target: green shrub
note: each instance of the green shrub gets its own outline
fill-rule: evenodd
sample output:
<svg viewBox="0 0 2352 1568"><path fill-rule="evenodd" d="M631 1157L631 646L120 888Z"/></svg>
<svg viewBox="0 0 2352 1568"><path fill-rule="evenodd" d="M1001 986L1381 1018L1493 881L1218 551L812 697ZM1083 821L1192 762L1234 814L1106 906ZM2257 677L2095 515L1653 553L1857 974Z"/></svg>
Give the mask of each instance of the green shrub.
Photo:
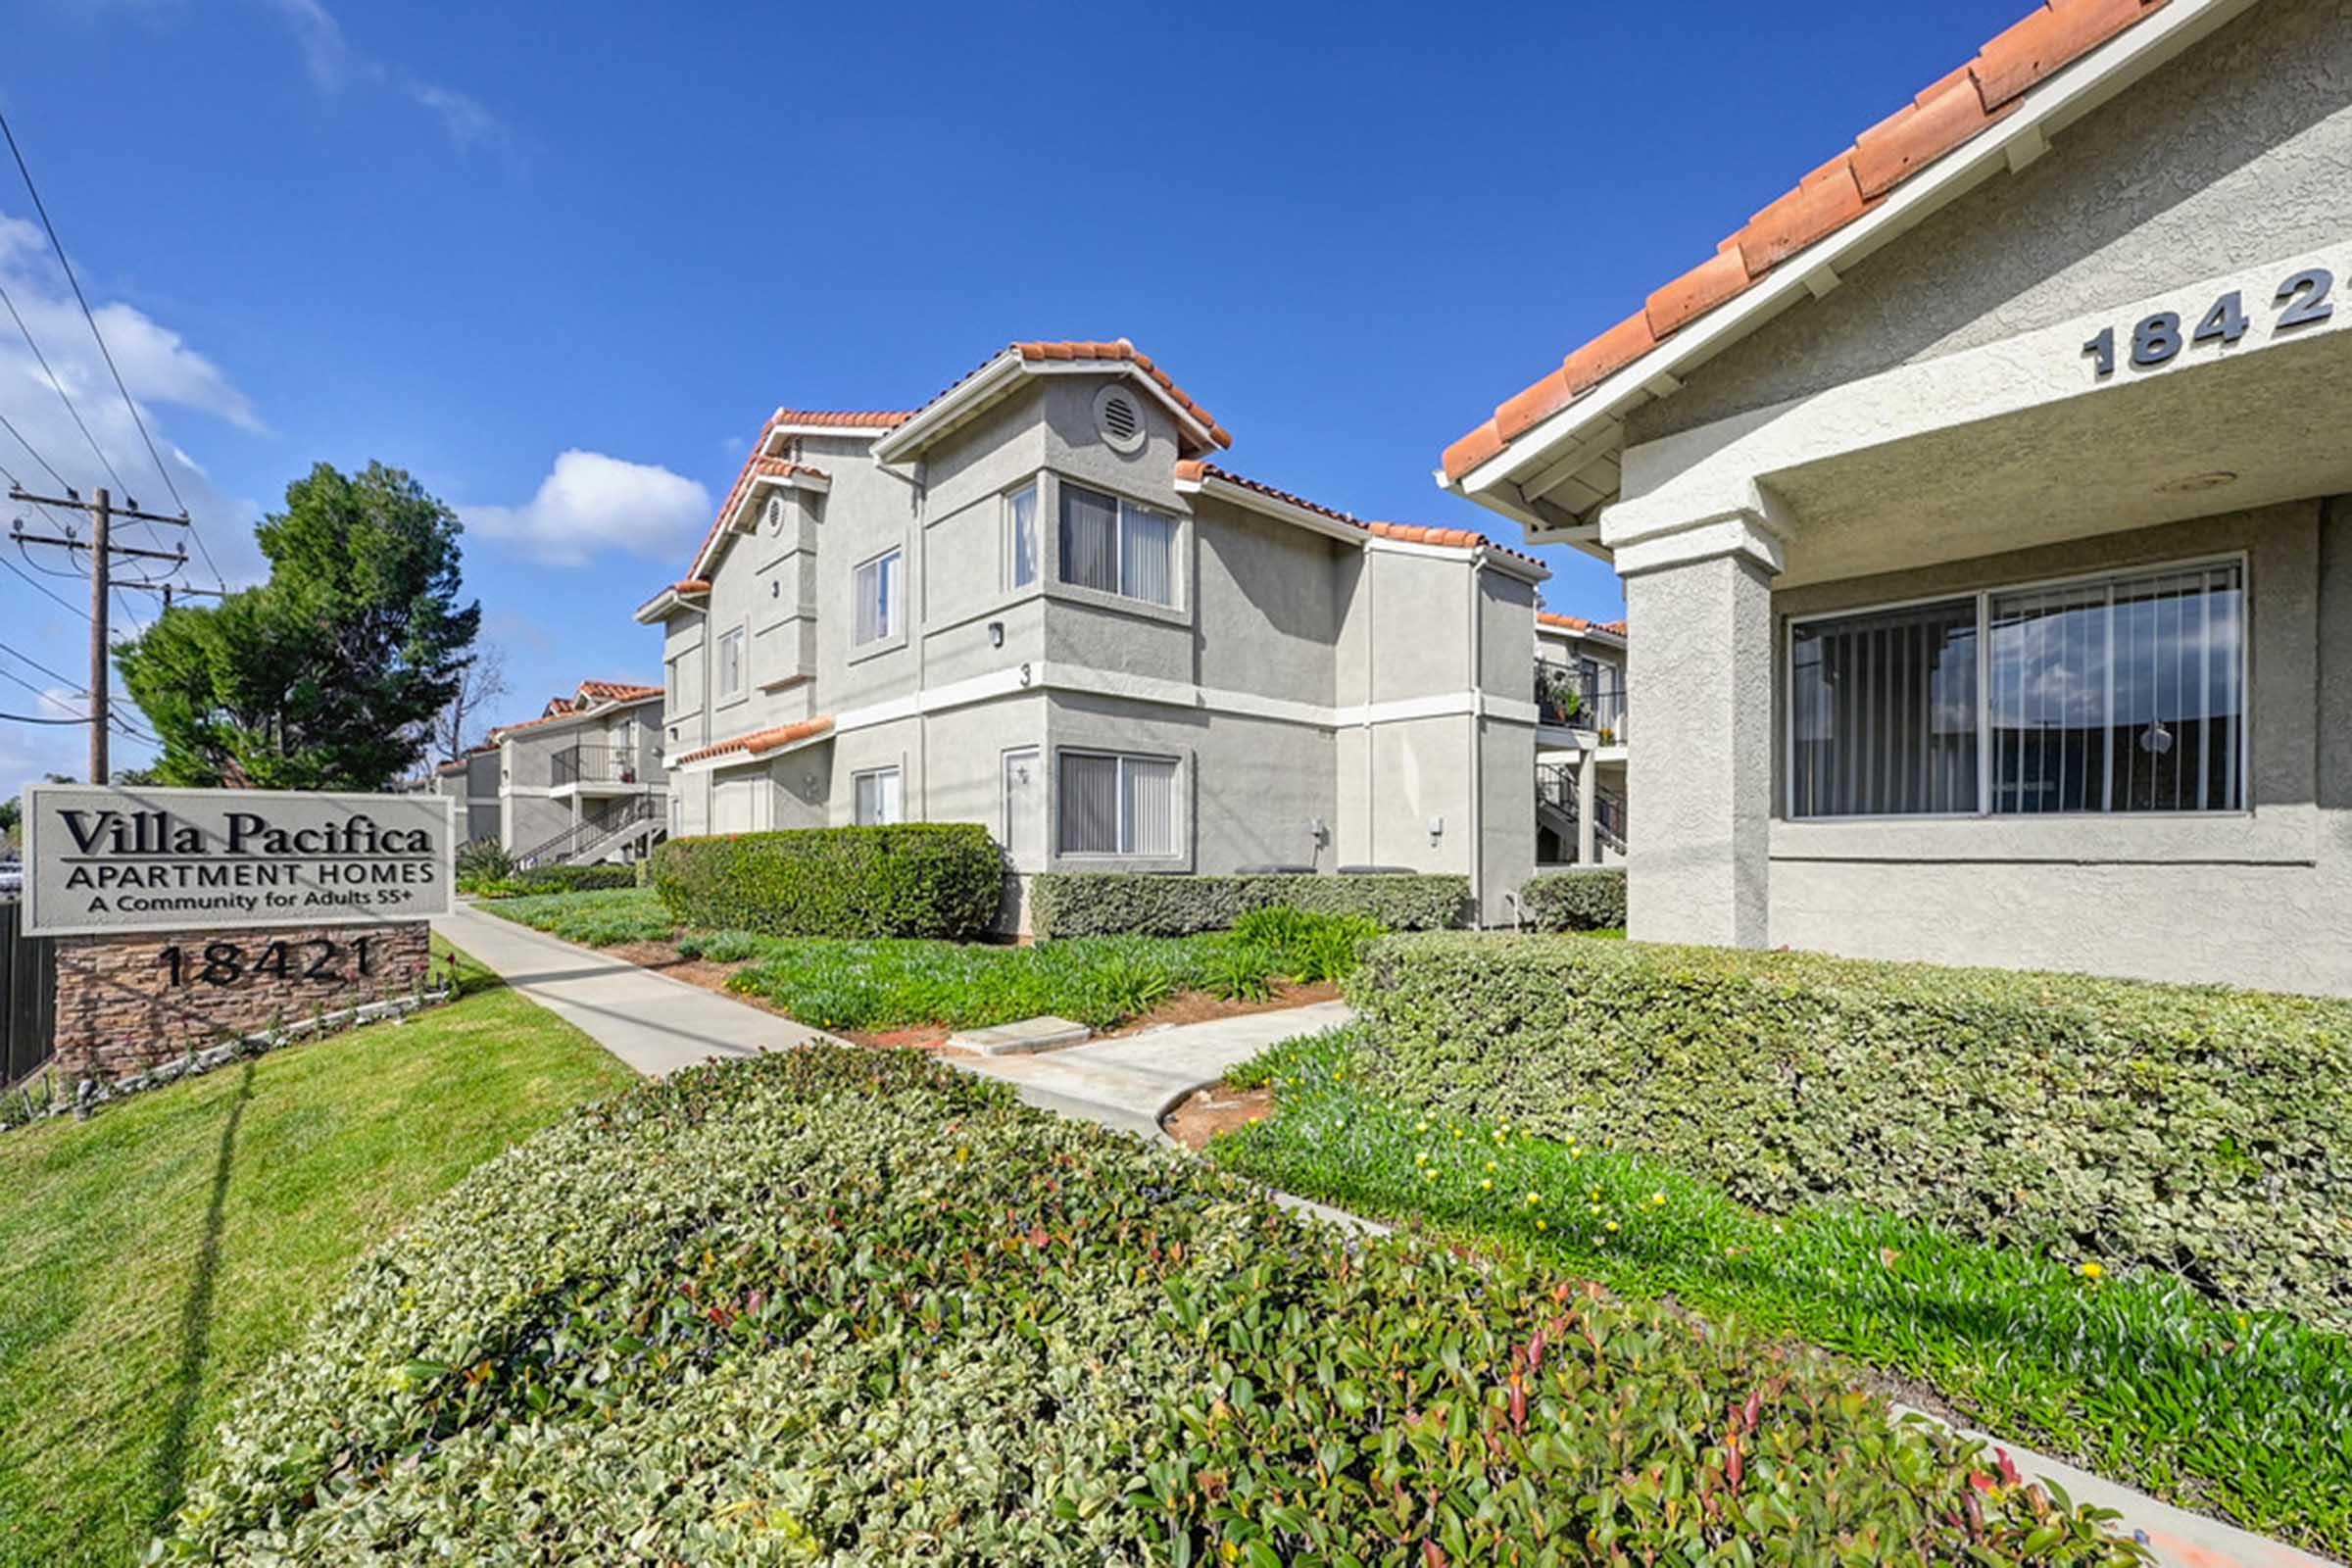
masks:
<svg viewBox="0 0 2352 1568"><path fill-rule="evenodd" d="M1298 1196L1540 1257L1552 1266L1650 1299L1671 1298L1704 1314L1785 1334L1932 1388L1971 1424L2071 1458L2101 1474L2342 1558L2352 1539L2352 1342L2274 1314L2232 1313L2170 1274L2101 1269L1958 1238L1926 1223L1834 1202L1767 1215L1733 1201L1719 1185L1647 1156L1530 1135L1521 1126L1421 1111L1363 1082L1361 1026L1286 1041L1227 1073L1229 1086L1276 1088L1273 1115L1214 1140L1210 1154L1220 1165Z"/></svg>
<svg viewBox="0 0 2352 1568"><path fill-rule="evenodd" d="M461 893L477 894L487 887L504 882L514 873L513 858L497 838L484 838L469 842L458 849L454 863L457 888Z"/></svg>
<svg viewBox="0 0 2352 1568"><path fill-rule="evenodd" d="M1534 930L1548 932L1623 929L1627 922L1627 877L1624 868L1592 868L1543 873L1527 881L1519 895L1525 922Z"/></svg>
<svg viewBox="0 0 2352 1568"><path fill-rule="evenodd" d="M815 1049L676 1073L548 1131L482 1168L359 1266L350 1288L241 1399L160 1556L227 1564L516 1560L734 1563L1537 1563L1568 1560L2128 1563L2145 1555L2002 1474L1993 1455L1887 1415L1822 1360L1609 1300L1512 1261L1466 1258L1416 1241L1354 1242L1282 1210L1196 1161L1015 1104L1008 1093L916 1055Z"/></svg>
<svg viewBox="0 0 2352 1568"><path fill-rule="evenodd" d="M925 1025L974 1029L1051 1013L1097 1027L1109 1027L1147 1011L1178 991L1205 988L1229 939L1218 935L1187 939L1091 938L1027 947L895 940L849 942L809 939L751 938L748 950L731 934L694 939L702 956L717 957L740 953L753 961L730 979L731 988L766 998L799 1021L823 1029L874 1031Z"/></svg>
<svg viewBox="0 0 2352 1568"><path fill-rule="evenodd" d="M653 885L679 922L697 927L743 930L776 935L850 938L909 937L959 939L985 933L997 918L1004 878L1002 856L985 826L971 823L910 823L902 825L810 829L671 840L653 856Z"/></svg>
<svg viewBox="0 0 2352 1568"><path fill-rule="evenodd" d="M1033 879L1030 896L1032 928L1038 940L1106 934L1177 936L1231 927L1249 911L1275 904L1309 912L1361 915L1392 931L1439 930L1462 923L1469 902L1468 878L1457 875L1215 875L1106 873L1042 873Z"/></svg>
<svg viewBox="0 0 2352 1568"><path fill-rule="evenodd" d="M1390 1094L1437 1108L1511 1119L1547 1135L1642 1152L1721 1182L1739 1200L1777 1211L1815 1198L1842 1199L1986 1241L2180 1274L2225 1303L2286 1310L2339 1331L2352 1324L2352 1004L2205 988L1577 939L1430 936L1376 943L1349 990L1374 1033L1369 1068Z"/></svg>

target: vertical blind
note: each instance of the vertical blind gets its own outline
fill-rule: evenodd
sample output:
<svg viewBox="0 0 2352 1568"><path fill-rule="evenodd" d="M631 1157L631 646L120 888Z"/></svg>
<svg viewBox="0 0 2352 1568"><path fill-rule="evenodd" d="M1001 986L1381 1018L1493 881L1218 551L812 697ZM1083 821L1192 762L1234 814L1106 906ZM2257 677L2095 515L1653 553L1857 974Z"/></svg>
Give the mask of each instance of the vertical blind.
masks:
<svg viewBox="0 0 2352 1568"><path fill-rule="evenodd" d="M1973 599L1801 624L1792 631L1791 815L1804 817L1974 812L1978 800L1977 607Z"/></svg>
<svg viewBox="0 0 2352 1568"><path fill-rule="evenodd" d="M901 806L901 774L897 768L863 771L854 776L855 794L854 808L856 823L859 825L892 825L903 820Z"/></svg>
<svg viewBox="0 0 2352 1568"><path fill-rule="evenodd" d="M1059 486L1059 574L1063 582L1106 592L1117 592L1116 545L1118 503L1111 497L1065 483Z"/></svg>
<svg viewBox="0 0 2352 1568"><path fill-rule="evenodd" d="M1063 752L1058 759L1058 852L1067 855L1170 856L1176 854L1176 762L1172 760Z"/></svg>
<svg viewBox="0 0 2352 1568"><path fill-rule="evenodd" d="M1791 629L1789 804L1792 816L1961 813L2030 814L2242 809L2244 803L2244 596L2242 566L2228 563L2029 589L1799 624ZM1980 641L1986 677L1979 693Z"/></svg>
<svg viewBox="0 0 2352 1568"><path fill-rule="evenodd" d="M1059 486L1059 576L1063 582L1167 606L1175 603L1175 519L1167 514L1065 482Z"/></svg>
<svg viewBox="0 0 2352 1568"><path fill-rule="evenodd" d="M856 574L856 621L853 640L859 645L895 636L900 628L903 565L903 554L894 551L858 566Z"/></svg>
<svg viewBox="0 0 2352 1568"><path fill-rule="evenodd" d="M2234 564L1994 595L1989 605L1991 685L1992 808L1998 812L2230 810L2243 805L2242 570Z"/></svg>
<svg viewBox="0 0 2352 1568"><path fill-rule="evenodd" d="M1038 574L1038 492L1035 483L1007 497L1007 586L1024 587L1036 581Z"/></svg>

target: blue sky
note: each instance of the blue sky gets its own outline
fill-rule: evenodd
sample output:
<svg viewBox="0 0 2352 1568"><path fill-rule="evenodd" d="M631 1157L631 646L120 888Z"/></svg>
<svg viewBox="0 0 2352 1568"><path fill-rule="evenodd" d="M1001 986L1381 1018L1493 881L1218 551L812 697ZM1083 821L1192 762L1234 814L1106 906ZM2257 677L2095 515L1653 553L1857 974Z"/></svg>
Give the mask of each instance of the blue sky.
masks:
<svg viewBox="0 0 2352 1568"><path fill-rule="evenodd" d="M2023 13L2028 0L1789 0L1767 13L1750 3L1114 7L359 3L355 0L9 0L0 95L129 384L231 585L254 571L251 524L312 462L399 464L468 517L466 571L514 688L495 717L523 717L582 676L654 678L658 639L627 612L681 566L760 422L773 407L914 407L1013 337L1133 337L1235 433L1232 467L1364 515L1517 531L1431 483L1441 449L1818 165ZM0 279L139 499L163 494L14 177L0 168ZM0 712L79 710L68 683L85 661L86 627L15 574L0 571L0 668L46 691L0 683ZM100 483L96 460L0 315L0 409L77 486ZM0 788L80 763L80 732L0 722ZM1581 555L1550 549L1552 608L1609 616L1623 607L1615 576ZM39 478L23 449L0 433L0 466Z"/></svg>

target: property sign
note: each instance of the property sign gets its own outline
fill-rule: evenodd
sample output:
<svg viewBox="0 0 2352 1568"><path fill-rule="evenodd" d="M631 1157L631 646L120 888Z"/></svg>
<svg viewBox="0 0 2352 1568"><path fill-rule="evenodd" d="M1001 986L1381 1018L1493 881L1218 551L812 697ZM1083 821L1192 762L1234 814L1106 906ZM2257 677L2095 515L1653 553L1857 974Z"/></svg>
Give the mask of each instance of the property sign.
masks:
<svg viewBox="0 0 2352 1568"><path fill-rule="evenodd" d="M452 796L394 795L40 785L24 792L25 930L32 935L79 935L414 922L451 912L456 836Z"/></svg>

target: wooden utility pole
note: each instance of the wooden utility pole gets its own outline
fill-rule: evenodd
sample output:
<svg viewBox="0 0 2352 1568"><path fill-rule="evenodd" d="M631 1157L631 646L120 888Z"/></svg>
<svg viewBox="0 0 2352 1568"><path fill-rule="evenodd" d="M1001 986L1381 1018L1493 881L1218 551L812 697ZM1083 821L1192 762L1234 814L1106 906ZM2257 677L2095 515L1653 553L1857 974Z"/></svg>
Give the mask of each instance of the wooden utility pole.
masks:
<svg viewBox="0 0 2352 1568"><path fill-rule="evenodd" d="M71 492L64 498L38 496L19 488L10 490L10 499L49 508L73 509L90 514L93 525L90 541L26 533L20 517L11 536L21 545L38 545L91 553L89 716L89 782L103 785L110 778L109 746L111 679L110 602L115 587L164 590L168 607L173 586L159 579L136 579L118 584L112 579L112 564L117 557L160 561L184 568L188 559L184 544L174 553L115 544L110 536L114 519L121 518L183 527L190 526L187 515L171 516L139 511L131 497L123 507L115 507L108 489L100 487L89 502ZM201 592L180 587L181 595Z"/></svg>
<svg viewBox="0 0 2352 1568"><path fill-rule="evenodd" d="M109 760L110 691L111 687L108 610L111 556L110 522L111 516L110 492L104 487L97 487L90 512L93 518L89 699L90 722L89 749L89 783L104 786L111 777Z"/></svg>

